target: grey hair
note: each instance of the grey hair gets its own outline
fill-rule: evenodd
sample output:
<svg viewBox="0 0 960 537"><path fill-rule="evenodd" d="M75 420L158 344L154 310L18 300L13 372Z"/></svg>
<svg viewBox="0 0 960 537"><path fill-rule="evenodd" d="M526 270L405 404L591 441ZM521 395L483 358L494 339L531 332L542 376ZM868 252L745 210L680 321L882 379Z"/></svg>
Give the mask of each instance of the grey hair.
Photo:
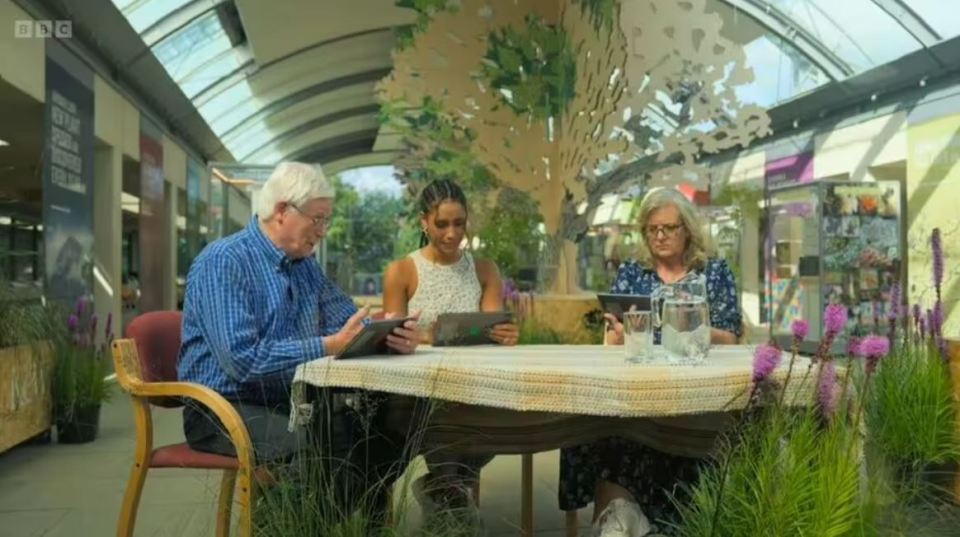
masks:
<svg viewBox="0 0 960 537"><path fill-rule="evenodd" d="M285 202L300 206L313 199L322 198L335 198L335 191L333 185L327 179L319 165L308 164L299 162L281 162L274 170L259 192L256 211L258 218L262 221L271 218L277 203Z"/></svg>
<svg viewBox="0 0 960 537"><path fill-rule="evenodd" d="M710 255L711 247L704 223L693 204L680 192L672 188L656 188L647 193L640 205L638 222L641 228L642 240L638 242L637 261L645 267L654 268L653 257L648 244L648 238L646 232L647 223L652 212L658 209L671 205L677 208L687 234L687 242L684 248L683 258L684 266L689 269L703 269Z"/></svg>

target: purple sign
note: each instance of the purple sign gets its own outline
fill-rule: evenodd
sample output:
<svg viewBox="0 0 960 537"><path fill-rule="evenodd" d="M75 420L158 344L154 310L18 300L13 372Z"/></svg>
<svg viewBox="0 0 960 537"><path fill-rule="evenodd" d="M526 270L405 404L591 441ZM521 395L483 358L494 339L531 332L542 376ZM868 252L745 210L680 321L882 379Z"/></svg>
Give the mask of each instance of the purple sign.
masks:
<svg viewBox="0 0 960 537"><path fill-rule="evenodd" d="M800 154L768 161L765 167L765 178L768 188L779 188L813 181L813 152L806 152Z"/></svg>

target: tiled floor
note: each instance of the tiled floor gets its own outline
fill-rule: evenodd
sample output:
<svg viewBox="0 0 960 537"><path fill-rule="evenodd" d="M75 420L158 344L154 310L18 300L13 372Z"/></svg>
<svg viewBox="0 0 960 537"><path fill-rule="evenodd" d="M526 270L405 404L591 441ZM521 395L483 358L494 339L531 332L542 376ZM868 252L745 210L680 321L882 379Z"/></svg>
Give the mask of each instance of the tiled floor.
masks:
<svg viewBox="0 0 960 537"><path fill-rule="evenodd" d="M0 455L0 537L104 537L113 535L133 455L134 429L129 401L121 394L103 408L99 438L93 443L82 445L61 445L55 444L21 446ZM213 536L216 492L219 486L219 474L178 470L156 470L149 473L140 507L136 536ZM517 535L520 516L520 457L500 456L483 470L481 485L482 515L489 537ZM534 504L536 536L563 536L563 513L557 509L558 452L549 452L535 456L535 489ZM154 409L157 444L182 441L180 411ZM422 465L411 467L411 472L422 472ZM582 511L581 520L588 519L589 512ZM407 474L407 483L416 474Z"/></svg>

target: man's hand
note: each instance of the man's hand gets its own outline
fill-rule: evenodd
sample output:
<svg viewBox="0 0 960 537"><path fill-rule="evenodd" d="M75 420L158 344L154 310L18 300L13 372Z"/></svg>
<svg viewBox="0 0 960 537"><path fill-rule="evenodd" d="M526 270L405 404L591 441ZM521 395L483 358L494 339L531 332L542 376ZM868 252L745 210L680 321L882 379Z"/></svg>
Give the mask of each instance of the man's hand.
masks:
<svg viewBox="0 0 960 537"><path fill-rule="evenodd" d="M623 324L613 315L605 312L604 317L607 321L605 343L609 345L622 345L624 342Z"/></svg>
<svg viewBox="0 0 960 537"><path fill-rule="evenodd" d="M364 327L363 322L367 317L369 313L369 306L364 306L351 316L341 329L337 333L323 338L326 356L331 356L339 354L346 346Z"/></svg>
<svg viewBox="0 0 960 537"><path fill-rule="evenodd" d="M417 321L420 316L420 312L416 312L409 321L407 321L400 327L395 328L387 337L387 346L397 352L403 354L410 354L414 352L420 341L421 335L418 329ZM397 316L393 313L387 313L384 319L391 319Z"/></svg>
<svg viewBox="0 0 960 537"><path fill-rule="evenodd" d="M517 325L511 322L496 325L490 330L489 335L492 340L497 343L503 345L517 345L519 338L519 329Z"/></svg>

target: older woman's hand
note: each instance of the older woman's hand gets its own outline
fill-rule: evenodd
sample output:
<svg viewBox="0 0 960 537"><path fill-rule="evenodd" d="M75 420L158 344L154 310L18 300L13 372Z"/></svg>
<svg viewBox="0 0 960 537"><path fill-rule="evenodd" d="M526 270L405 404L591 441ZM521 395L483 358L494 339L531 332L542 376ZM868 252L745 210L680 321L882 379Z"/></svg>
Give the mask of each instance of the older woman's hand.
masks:
<svg viewBox="0 0 960 537"><path fill-rule="evenodd" d="M609 345L622 345L624 341L623 324L612 314L607 313L603 315L607 321L607 325L605 339L605 343Z"/></svg>
<svg viewBox="0 0 960 537"><path fill-rule="evenodd" d="M519 329L517 325L513 323L504 323L496 325L490 330L489 335L492 340L499 344L506 345L517 345L519 338Z"/></svg>

